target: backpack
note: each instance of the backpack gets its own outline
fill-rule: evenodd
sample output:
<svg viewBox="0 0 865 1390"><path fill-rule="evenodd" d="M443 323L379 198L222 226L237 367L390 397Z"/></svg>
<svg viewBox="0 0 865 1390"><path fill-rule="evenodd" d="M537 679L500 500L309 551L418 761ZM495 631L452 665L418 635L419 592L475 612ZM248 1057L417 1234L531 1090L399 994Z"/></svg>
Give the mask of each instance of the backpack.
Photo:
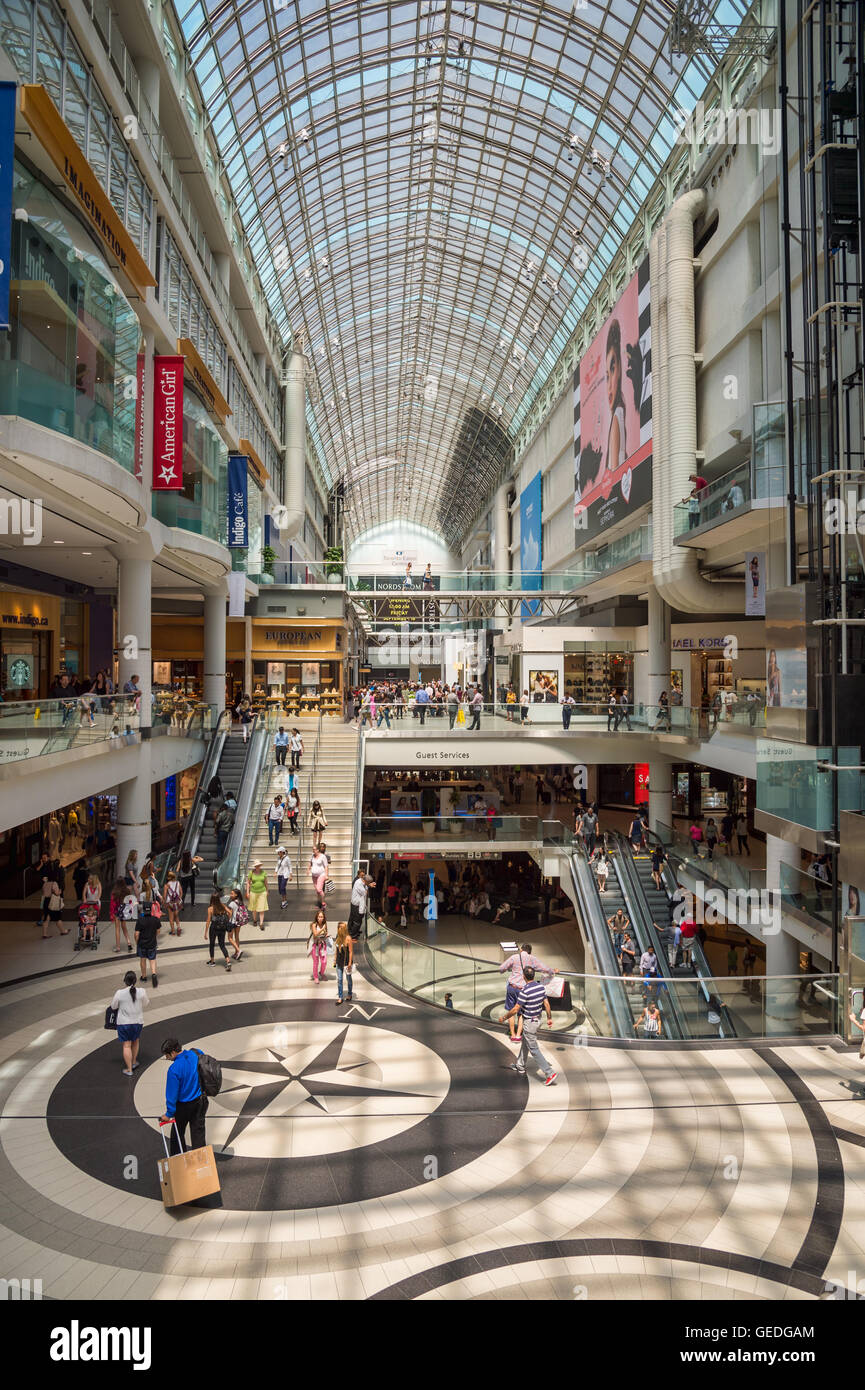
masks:
<svg viewBox="0 0 865 1390"><path fill-rule="evenodd" d="M195 1049L198 1054L198 1074L203 1094L209 1097L218 1095L222 1086L222 1070L221 1063L212 1057Z"/></svg>
<svg viewBox="0 0 865 1390"><path fill-rule="evenodd" d="M242 926L248 923L249 919L249 915L248 910L244 904L239 904L236 911L235 916L234 925L238 927Z"/></svg>

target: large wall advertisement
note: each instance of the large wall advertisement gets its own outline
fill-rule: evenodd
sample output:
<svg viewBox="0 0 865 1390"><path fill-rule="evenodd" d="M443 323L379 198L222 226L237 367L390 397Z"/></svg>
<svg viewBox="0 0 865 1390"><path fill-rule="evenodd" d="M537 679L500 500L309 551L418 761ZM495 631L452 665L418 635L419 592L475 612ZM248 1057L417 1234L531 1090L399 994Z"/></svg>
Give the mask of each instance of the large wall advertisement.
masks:
<svg viewBox="0 0 865 1390"><path fill-rule="evenodd" d="M542 476L539 471L520 495L520 547L521 581L523 590L542 589L543 532L542 527ZM521 605L521 618L536 616L541 610L541 603L537 600L524 600Z"/></svg>
<svg viewBox="0 0 865 1390"><path fill-rule="evenodd" d="M646 256L582 358L574 375L575 543L581 545L627 517L652 499L652 408L649 262Z"/></svg>

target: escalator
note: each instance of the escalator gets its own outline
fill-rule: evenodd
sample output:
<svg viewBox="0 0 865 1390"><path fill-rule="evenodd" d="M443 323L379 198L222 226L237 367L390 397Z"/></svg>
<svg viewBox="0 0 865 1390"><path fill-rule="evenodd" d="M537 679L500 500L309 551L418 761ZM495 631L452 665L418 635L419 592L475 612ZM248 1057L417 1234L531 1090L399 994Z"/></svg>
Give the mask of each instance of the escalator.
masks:
<svg viewBox="0 0 865 1390"><path fill-rule="evenodd" d="M713 1036L732 1037L736 1035L729 1012L721 1001L699 937L694 937L692 948L692 965L669 966L666 952L659 942L656 951L666 974L672 982L672 991L678 1004L684 1036L694 1038ZM620 837L620 853L632 883L635 909L642 914L653 937L657 938L657 932L652 929L652 922L662 929L672 922L671 898L676 886L675 877L667 862L663 867L661 889L657 887L652 877L650 851L633 853L625 837ZM718 1014L721 1023L710 1023L708 1016L711 1011Z"/></svg>
<svg viewBox="0 0 865 1390"><path fill-rule="evenodd" d="M620 976L620 971L594 874L588 863L584 848L580 845L568 857L570 872L570 884L578 921L582 927L585 946L592 957L600 978L597 985L600 997L595 1000L586 999L581 1002L588 1012L597 1014L604 1008L610 1023L610 1036L634 1037L635 1001ZM585 974L585 989L589 991L591 976Z"/></svg>
<svg viewBox="0 0 865 1390"><path fill-rule="evenodd" d="M216 884L216 873L218 865L216 838L212 805L208 805L207 788L217 771L225 793L233 793L240 809L242 798L242 790L253 765L252 752L258 741L258 722L261 717L257 715L250 726L248 740L244 742L241 728L232 730L230 711L224 710L221 714L204 763L185 831L177 855L178 859L185 850L201 858L199 873L202 886L209 893Z"/></svg>
<svg viewBox="0 0 865 1390"><path fill-rule="evenodd" d="M608 839L608 852L612 868L603 897L605 915L609 917L621 906L630 924L630 933L636 949L637 961L634 980L642 991L644 987L638 966L643 953L651 949L655 954L658 964L658 976L663 983L657 986L655 996L664 1025L664 1037L678 1040L689 1036L677 991L665 983L670 977L668 958L640 892L640 886L633 873L628 849L619 836Z"/></svg>

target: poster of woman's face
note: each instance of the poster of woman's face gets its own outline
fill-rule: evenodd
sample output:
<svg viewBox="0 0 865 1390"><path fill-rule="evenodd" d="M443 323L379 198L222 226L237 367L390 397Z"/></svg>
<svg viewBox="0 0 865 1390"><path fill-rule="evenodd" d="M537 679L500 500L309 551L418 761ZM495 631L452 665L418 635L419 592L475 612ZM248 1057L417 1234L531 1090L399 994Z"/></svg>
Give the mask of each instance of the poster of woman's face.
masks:
<svg viewBox="0 0 865 1390"><path fill-rule="evenodd" d="M852 918L861 918L861 895L858 887L848 883L842 883L842 889L841 912L843 917Z"/></svg>
<svg viewBox="0 0 865 1390"><path fill-rule="evenodd" d="M536 703L558 700L558 675L557 671L544 670L540 671L530 671L530 687L532 701Z"/></svg>
<svg viewBox="0 0 865 1390"><path fill-rule="evenodd" d="M771 648L767 652L766 702L769 707L804 708L807 702L807 659L805 646L787 649Z"/></svg>

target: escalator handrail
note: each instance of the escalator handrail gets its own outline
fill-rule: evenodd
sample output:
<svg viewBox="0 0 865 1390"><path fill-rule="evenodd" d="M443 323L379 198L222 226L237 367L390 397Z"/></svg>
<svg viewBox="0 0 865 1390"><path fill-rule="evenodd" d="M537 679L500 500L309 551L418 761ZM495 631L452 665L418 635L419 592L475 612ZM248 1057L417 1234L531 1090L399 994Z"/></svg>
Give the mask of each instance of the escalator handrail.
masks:
<svg viewBox="0 0 865 1390"><path fill-rule="evenodd" d="M216 885L219 890L242 885L252 844L247 844L247 837L254 838L263 796L267 793L269 778L261 776L270 746L267 711L261 711L254 716L237 793L237 810L224 855L215 868ZM223 866L231 866L236 856L236 872L223 871Z"/></svg>
<svg viewBox="0 0 865 1390"><path fill-rule="evenodd" d="M723 1032L721 1036L735 1037L737 1035L730 1013L713 984L713 975L699 937L695 936L692 941L692 959L696 962L695 977L699 980L707 1005L713 997L719 1007ZM670 849L654 831L649 831L647 837L650 843L653 839L664 849L666 857L662 869L662 879L669 903L673 895L673 889L678 886L678 881L671 865Z"/></svg>
<svg viewBox="0 0 865 1390"><path fill-rule="evenodd" d="M185 851L195 854L206 814L206 805L205 798L206 790L219 763L230 725L230 711L226 708L220 712L212 735L199 778L194 797L183 835L174 855L169 855L165 867L167 872L172 860L177 864Z"/></svg>
<svg viewBox="0 0 865 1390"><path fill-rule="evenodd" d="M633 1037L635 1018L619 964L614 952L595 877L590 868L584 845L577 845L568 857L573 884L582 908L586 932L591 941L596 963L604 978L602 989L607 1001L608 1014L618 1037ZM621 988L616 988L612 982L615 978L623 981Z"/></svg>

